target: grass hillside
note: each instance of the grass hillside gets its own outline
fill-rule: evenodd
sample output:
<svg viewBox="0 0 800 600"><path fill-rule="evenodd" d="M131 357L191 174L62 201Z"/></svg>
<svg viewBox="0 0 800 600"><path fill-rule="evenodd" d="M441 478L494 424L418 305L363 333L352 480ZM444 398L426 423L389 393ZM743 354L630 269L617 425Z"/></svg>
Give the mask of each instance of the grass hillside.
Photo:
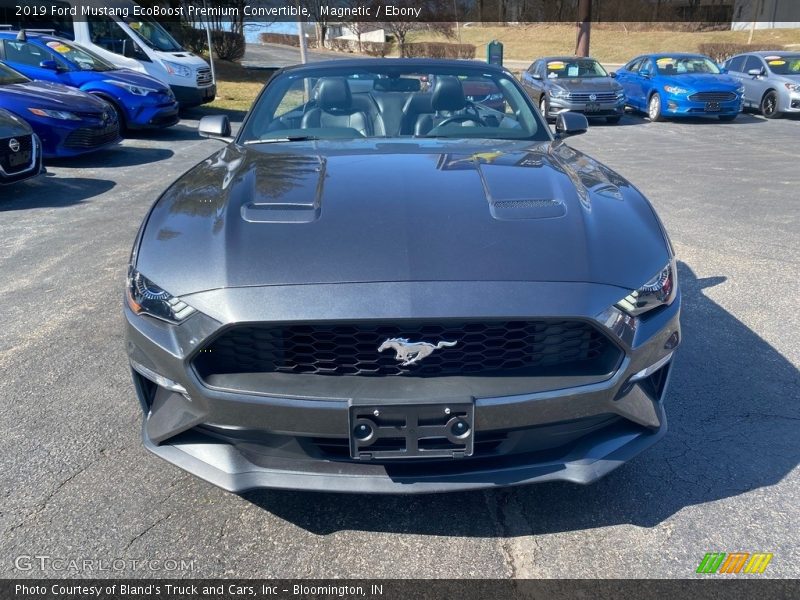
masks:
<svg viewBox="0 0 800 600"><path fill-rule="evenodd" d="M696 52L700 43L747 43L749 31L682 32L664 31L626 31L622 23L594 25L591 32L591 54L601 62L610 63L623 63L638 54L649 52ZM486 44L495 38L504 44L504 58L512 60L528 61L539 56L551 54L574 54L576 34L574 25L558 24L531 24L505 27L491 26L460 27L461 42L476 45L476 58L484 58L486 54ZM794 45L800 52L800 29L755 30L753 42L757 44ZM430 34L418 33L408 41L456 41Z"/></svg>

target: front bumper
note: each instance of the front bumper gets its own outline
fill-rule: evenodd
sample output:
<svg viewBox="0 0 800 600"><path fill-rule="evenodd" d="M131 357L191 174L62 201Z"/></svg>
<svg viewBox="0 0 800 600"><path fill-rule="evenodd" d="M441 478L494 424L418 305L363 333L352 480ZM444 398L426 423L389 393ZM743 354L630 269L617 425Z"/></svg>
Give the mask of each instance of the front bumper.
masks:
<svg viewBox="0 0 800 600"><path fill-rule="evenodd" d="M569 100L554 98L550 98L548 104L548 117L554 117L559 113L565 111L584 113L588 118L597 117L607 117L622 116L624 112L625 99L621 99L610 103L593 103L573 102Z"/></svg>
<svg viewBox="0 0 800 600"><path fill-rule="evenodd" d="M197 106L211 102L216 98L216 84L211 85L203 87L196 87L172 85L171 88L181 108L187 108Z"/></svg>
<svg viewBox="0 0 800 600"><path fill-rule="evenodd" d="M165 128L176 124L179 120L179 105L177 101L173 101L154 105L140 105L128 110L126 117L126 125L132 129L144 129Z"/></svg>
<svg viewBox="0 0 800 600"><path fill-rule="evenodd" d="M707 102L696 102L690 101L684 97L676 96L666 96L662 102L662 111L665 116L678 117L707 116L730 116L735 115L741 112L743 108L743 98L718 103L718 110L709 110Z"/></svg>
<svg viewBox="0 0 800 600"><path fill-rule="evenodd" d="M301 315L286 314L301 310L305 320L314 321L324 314L329 319L444 318L434 299L449 288L451 297L470 304L470 316L493 317L498 309L492 302L474 304L482 284L458 283L449 284L417 283L413 314L381 308L393 305L368 292L380 286L377 296L400 297L385 285L353 284L351 292L363 292L372 314L349 305L331 313L329 286L316 286L305 305L291 301L292 290L239 289L210 292L185 298L201 311L178 327L134 314L126 307L127 351L133 365L136 390L145 415L142 432L145 446L158 456L234 493L264 487L334 491L404 493L451 491L559 480L590 484L659 440L666 431L663 399L671 364L669 360L655 374L634 383L630 377L673 354L679 335L680 294L672 304L639 321L635 334L613 339L622 351L614 371L587 384L563 377L540 377L514 395L472 395L464 381L430 378L413 385L401 376L391 394L380 396L367 383L355 394L337 394L334 381L328 398L298 387L295 394L245 385L229 386L201 380L191 363L206 341L228 322L264 322L263 307L285 306L279 318L294 321ZM426 401L474 401L475 455L461 459L352 460L347 450L349 438L348 408L362 396L375 404L416 403L424 393ZM582 284L512 284L519 289L509 297L535 299L534 314L557 317L596 314L619 298L620 288ZM176 392L153 383L153 371L185 388ZM223 304L241 306L224 317L212 308ZM543 306L558 296L563 301L547 310ZM519 314L520 307L505 306L506 314ZM579 298L574 303L563 302L564 297Z"/></svg>

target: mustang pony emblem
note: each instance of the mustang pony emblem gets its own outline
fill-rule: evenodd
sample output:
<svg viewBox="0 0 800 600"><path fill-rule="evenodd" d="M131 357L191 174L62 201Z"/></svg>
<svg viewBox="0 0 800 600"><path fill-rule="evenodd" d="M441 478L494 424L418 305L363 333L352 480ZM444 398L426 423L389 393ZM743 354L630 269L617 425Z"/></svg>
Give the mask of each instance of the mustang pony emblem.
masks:
<svg viewBox="0 0 800 600"><path fill-rule="evenodd" d="M389 338L380 345L377 351L381 352L387 349L394 349L396 353L395 360L402 361L402 366L407 366L415 363L425 358L430 355L436 350L446 347L454 347L458 342L440 341L436 345L426 342L411 342L405 338Z"/></svg>

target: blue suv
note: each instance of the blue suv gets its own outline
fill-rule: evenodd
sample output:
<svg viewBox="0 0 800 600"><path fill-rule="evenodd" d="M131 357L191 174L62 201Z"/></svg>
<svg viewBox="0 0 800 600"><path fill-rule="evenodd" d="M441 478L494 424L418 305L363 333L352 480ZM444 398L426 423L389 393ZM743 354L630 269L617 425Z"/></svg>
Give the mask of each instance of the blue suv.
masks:
<svg viewBox="0 0 800 600"><path fill-rule="evenodd" d="M52 82L78 88L83 91L97 96L109 103L116 112L121 129L163 128L173 125L179 121L178 104L172 91L160 81L147 75L126 69L119 69L94 53L77 45L73 42L49 35L23 32L0 32L0 60L32 79Z"/></svg>

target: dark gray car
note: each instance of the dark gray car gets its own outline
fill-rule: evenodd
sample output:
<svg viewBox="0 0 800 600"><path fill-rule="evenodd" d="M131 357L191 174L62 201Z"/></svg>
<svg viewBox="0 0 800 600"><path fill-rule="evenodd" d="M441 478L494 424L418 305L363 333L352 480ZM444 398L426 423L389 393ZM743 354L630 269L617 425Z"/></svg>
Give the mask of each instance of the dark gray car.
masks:
<svg viewBox="0 0 800 600"><path fill-rule="evenodd" d="M545 57L535 60L522 75L521 81L527 93L538 105L541 113L549 119L564 111L583 112L587 117L604 118L611 123L617 123L624 113L625 95L622 86L593 58L571 57Z"/></svg>
<svg viewBox="0 0 800 600"><path fill-rule="evenodd" d="M38 175L42 170L41 146L38 139L26 122L5 110L0 109L0 185L21 181Z"/></svg>
<svg viewBox="0 0 800 600"><path fill-rule="evenodd" d="M744 106L758 110L767 118L775 118L785 114L800 114L800 52L764 51L737 55L724 63L730 75L742 83L744 87Z"/></svg>
<svg viewBox="0 0 800 600"><path fill-rule="evenodd" d="M433 492L556 480L588 483L613 470L661 438L666 431L664 397L674 353L680 341L680 300L672 246L650 203L621 176L564 143L561 138L586 130L586 118L573 112L558 115L555 138L510 72L474 61L392 60L341 60L288 68L274 74L233 139L226 116L204 117L200 133L227 141L225 147L177 179L154 204L134 242L124 306L128 356L144 417L143 442L152 453L226 489L236 491L257 487L376 492ZM463 82L483 78L502 93L505 113L466 99Z"/></svg>

